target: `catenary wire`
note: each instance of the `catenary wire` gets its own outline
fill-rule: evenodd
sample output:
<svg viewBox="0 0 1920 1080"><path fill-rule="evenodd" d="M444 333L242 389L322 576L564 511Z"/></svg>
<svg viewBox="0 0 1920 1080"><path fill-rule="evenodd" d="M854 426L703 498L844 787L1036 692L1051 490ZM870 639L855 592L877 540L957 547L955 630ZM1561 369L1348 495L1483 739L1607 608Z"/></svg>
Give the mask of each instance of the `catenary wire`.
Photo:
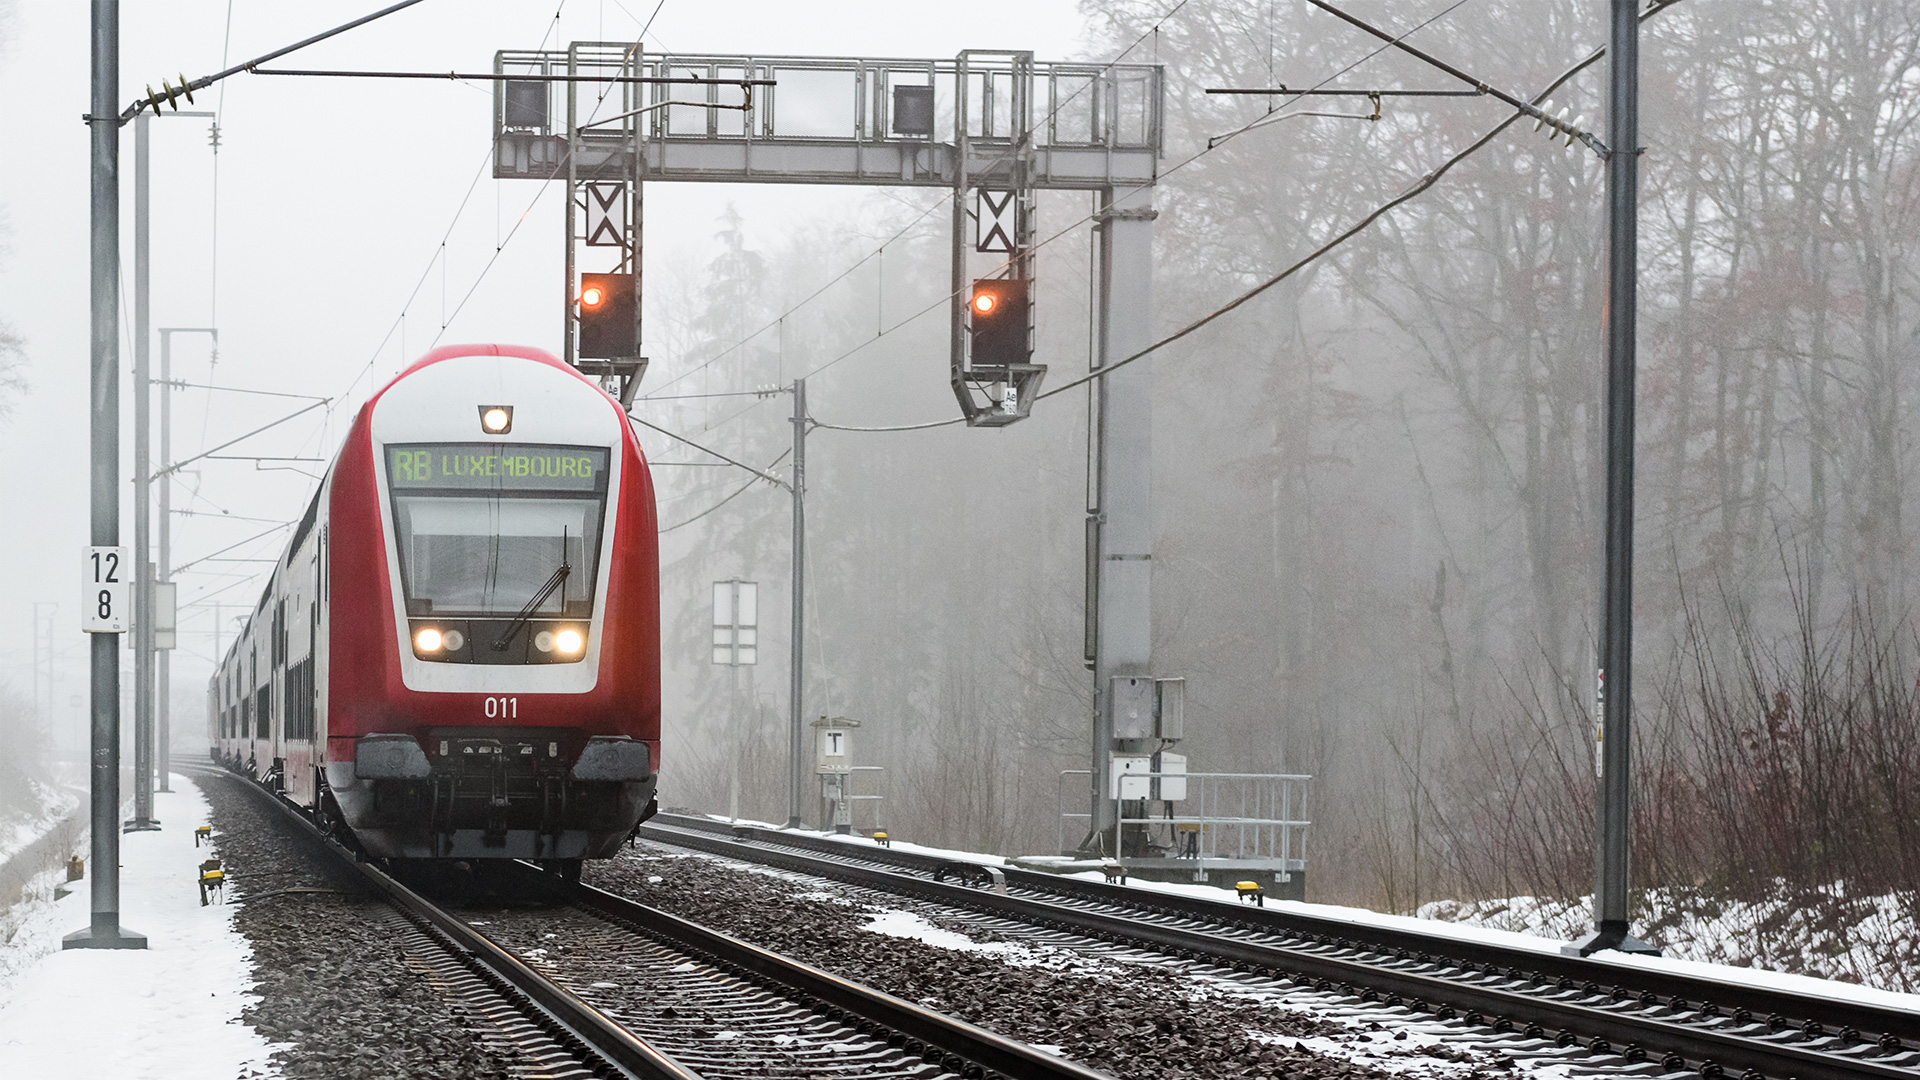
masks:
<svg viewBox="0 0 1920 1080"><path fill-rule="evenodd" d="M1380 205L1315 250L1254 287L1138 351L1045 392L1035 398L1036 403L1104 377L1191 334L1240 307L1332 251L1388 213L1432 188L1443 176L1527 114L1517 110L1397 196ZM1569 80L1604 56L1606 51L1603 46L1565 71L1531 99L1531 104L1538 105ZM862 428L821 424L816 425L841 430L885 432L920 430L960 422L961 417L933 423ZM1681 0L1667 0L1645 10L1639 18L1643 22Z"/></svg>
<svg viewBox="0 0 1920 1080"><path fill-rule="evenodd" d="M1161 339L1130 355L1039 395L1037 402L1098 379L1191 334L1243 305L1332 251L1394 209L1428 190L1457 165L1489 143L1502 132L1527 114L1516 109L1511 115L1494 126L1399 195L1378 206L1351 226L1278 273ZM1536 106L1571 78L1604 56L1606 51L1603 46L1568 69L1529 101ZM1667 0L1643 11L1639 18L1643 22L1681 0Z"/></svg>
<svg viewBox="0 0 1920 1080"><path fill-rule="evenodd" d="M896 242L941 207L949 204L950 197L943 194L941 199L923 210L898 231L806 297L794 304L785 311L707 360L663 383L660 388L664 389L702 370L746 345L807 305L829 289L884 252L885 248ZM1142 34L1101 68L1099 74L1104 74L1157 32L1160 26L1184 8L1190 0L1180 0L1158 18L1150 29ZM1042 126L1053 119L1061 110L1094 85L1096 79L1088 79L1084 85L1057 103L1039 122ZM990 169L1014 153L1011 147L986 167ZM884 336L889 330L875 336ZM653 396L643 395L643 400Z"/></svg>
<svg viewBox="0 0 1920 1080"><path fill-rule="evenodd" d="M850 358L889 334L951 303L956 293L949 291L875 336L866 338L801 376L810 378ZM1397 43L1448 15L1468 1L1456 0L1452 4L1410 28L1390 42L1384 43L1323 78L1311 88L1317 90L1389 49ZM1241 128L1209 142L1191 155L1158 174L1156 184L1185 168L1239 134L1272 121L1276 110L1262 115ZM842 426L837 430L864 430L878 432L921 430L961 422L959 417L944 421L865 428ZM1034 245L1028 252L1035 252L1050 245L1098 216L1098 211L1078 218ZM735 412L710 426L709 430L722 426L758 408L759 402ZM1155 29L1183 5L1177 5L1155 23ZM1150 31L1127 48L1129 52L1154 32ZM1124 193L1122 198L1151 185L1139 185ZM1297 98L1278 108L1283 110L1305 99Z"/></svg>
<svg viewBox="0 0 1920 1080"><path fill-rule="evenodd" d="M491 158L494 150L489 146L441 241L435 248L399 315L383 337L365 366L359 369L343 391L332 400L345 407L359 381L374 369L380 354L404 320L406 313L430 274L435 262L444 258L445 247ZM558 0L539 47L543 49L558 28L567 0ZM329 405L315 437L324 441L337 405ZM232 4L229 0L222 64L224 69L227 62L227 49L230 45ZM223 78L220 83L220 93L215 112L224 114L224 96L227 84ZM215 149L215 176L217 181L218 153ZM203 414L202 446L206 439ZM217 325L210 310L210 325ZM192 494L198 496L197 484Z"/></svg>
<svg viewBox="0 0 1920 1080"><path fill-rule="evenodd" d="M443 259L446 245L464 210L492 158L494 148L489 145L440 242L435 247L399 314L383 336L367 363L360 368L343 392L334 399L343 403L348 401L359 381L374 369L380 355L400 327L414 300L430 274L436 262ZM539 47L543 49L559 24L567 0L559 0ZM496 255L499 247L504 245L504 241L496 245Z"/></svg>
<svg viewBox="0 0 1920 1080"><path fill-rule="evenodd" d="M700 512L671 526L657 530L659 535L664 535L691 524L718 510L758 483L767 482L763 477L756 476L746 482L715 504ZM774 468L791 453L790 447L768 464L767 470Z"/></svg>
<svg viewBox="0 0 1920 1080"><path fill-rule="evenodd" d="M694 441L669 429L628 413L628 417L633 421L737 467L755 474L758 477L784 486L788 486L786 481L767 473Z"/></svg>
<svg viewBox="0 0 1920 1080"><path fill-rule="evenodd" d="M432 340L432 345L437 345L451 323L456 318L480 287L506 247L529 217L546 191L569 163L574 147L570 144L551 174L543 180L534 197L504 238L499 241L489 259L452 313L446 316L439 331ZM578 126L582 129L592 126L613 87L609 86L602 90L586 123ZM622 58L622 65L639 49L640 42L638 37Z"/></svg>

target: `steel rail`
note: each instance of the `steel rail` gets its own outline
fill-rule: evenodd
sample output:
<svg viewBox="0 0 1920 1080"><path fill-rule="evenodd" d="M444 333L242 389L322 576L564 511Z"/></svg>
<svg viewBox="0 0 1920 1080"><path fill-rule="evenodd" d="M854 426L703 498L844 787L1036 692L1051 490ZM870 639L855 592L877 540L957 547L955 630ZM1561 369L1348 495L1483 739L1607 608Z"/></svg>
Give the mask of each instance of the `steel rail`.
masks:
<svg viewBox="0 0 1920 1080"><path fill-rule="evenodd" d="M703 1080L700 1074L673 1060L586 1002L544 976L457 917L451 915L369 863L361 862L350 853L325 838L302 811L248 778L210 766L189 768L195 773L228 777L261 797L298 828L299 835L342 867L363 879L381 897L406 914L440 932L463 961L470 959L498 982L497 990L511 985L522 997L520 1004L537 1026L576 1045L570 1048L596 1058L625 1076L643 1080Z"/></svg>
<svg viewBox="0 0 1920 1080"><path fill-rule="evenodd" d="M573 885L571 895L578 904L615 923L644 934L658 934L679 947L707 955L838 1009L942 1050L1014 1080L1112 1080L1104 1073L841 977L625 897L588 885Z"/></svg>
<svg viewBox="0 0 1920 1080"><path fill-rule="evenodd" d="M629 899L587 885L565 884L528 862L514 866L523 881L562 892L572 902L628 932L662 938L678 948L705 955L853 1018L888 1030L945 1058L959 1058L1009 1080L1113 1080L1107 1074L873 989ZM246 777L211 766L190 766L191 771L233 779L265 800L297 827L302 839L366 880L380 896L411 917L439 931L453 948L519 991L539 1014L534 1021L551 1031L555 1025L572 1035L579 1048L599 1054L626 1075L648 1080L702 1080L701 1076L539 972L457 916L450 914L371 864L324 838L303 811Z"/></svg>
<svg viewBox="0 0 1920 1080"><path fill-rule="evenodd" d="M1734 1027L1705 1027L1678 1017L1701 1012L1685 1002L1657 1003L1628 993L1638 1012L1573 999L1598 997L1599 985L1551 978L1524 970L1556 957L1508 949L1506 959L1522 970L1497 964L1492 983L1467 981L1487 975L1470 964L1460 964L1436 955L1454 942L1417 935L1419 949L1367 946L1380 959L1330 955L1322 949L1355 948L1354 926L1334 922L1339 937L1316 936L1299 946L1239 939L1210 930L1150 921L1151 915L1196 917L1190 906L1160 903L1175 898L1112 887L1131 896L1098 896L1097 901L1131 906L1133 914L1117 914L1026 897L999 894L791 850L803 838L760 829L741 830L776 847L658 823L658 817L640 830L641 837L975 910L1127 944L1144 945L1180 955L1351 989L1360 996L1492 1024L1498 1030L1522 1029L1544 1038L1554 1028L1562 1045L1580 1041L1595 1051L1663 1059L1671 1071L1690 1061L1708 1078L1732 1072L1801 1080L1913 1080L1920 1075L1910 1064L1864 1056L1882 1050L1870 1043L1835 1052L1790 1044L1800 1032L1777 1032L1736 1012ZM873 853L823 839L843 859L868 859ZM1007 870L1007 881L1029 886L1038 875ZM1605 976L1630 978L1640 970L1611 964ZM886 855L939 864L949 861L887 850ZM1772 991L1803 1006L1828 1003ZM1208 912L1197 917L1224 922L1220 914ZM1698 980L1732 990L1732 985Z"/></svg>
<svg viewBox="0 0 1920 1080"><path fill-rule="evenodd" d="M1890 1036L1908 1045L1920 1040L1920 1013L1834 997L1826 997L1645 967L1597 957L1583 958L1416 930L1365 924L1281 908L1251 907L1236 901L1205 899L1079 879L1009 866L1003 868L1009 885L1083 901L1115 905L1158 915L1179 915L1251 930L1342 942L1388 954L1420 954L1479 966L1523 970L1554 982L1562 979L1630 987L1636 996L1646 993L1746 1010L1757 1016L1784 1015L1835 1029L1850 1028L1876 1036ZM954 865L953 860L900 849L873 847L783 830L736 826L724 821L662 813L649 824L745 837L762 842L930 873Z"/></svg>

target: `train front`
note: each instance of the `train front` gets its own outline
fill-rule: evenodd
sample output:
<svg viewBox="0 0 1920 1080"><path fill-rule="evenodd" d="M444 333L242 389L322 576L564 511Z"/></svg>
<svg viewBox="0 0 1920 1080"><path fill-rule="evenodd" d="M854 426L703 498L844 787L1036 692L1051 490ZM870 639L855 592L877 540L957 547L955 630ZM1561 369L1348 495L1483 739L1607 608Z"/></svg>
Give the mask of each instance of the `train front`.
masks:
<svg viewBox="0 0 1920 1080"><path fill-rule="evenodd" d="M539 351L469 347L437 350L389 385L358 417L332 481L328 537L327 782L336 810L371 854L392 857L578 859L610 856L653 803L659 742L659 642L657 533L652 486L636 439L619 406L581 375Z"/></svg>

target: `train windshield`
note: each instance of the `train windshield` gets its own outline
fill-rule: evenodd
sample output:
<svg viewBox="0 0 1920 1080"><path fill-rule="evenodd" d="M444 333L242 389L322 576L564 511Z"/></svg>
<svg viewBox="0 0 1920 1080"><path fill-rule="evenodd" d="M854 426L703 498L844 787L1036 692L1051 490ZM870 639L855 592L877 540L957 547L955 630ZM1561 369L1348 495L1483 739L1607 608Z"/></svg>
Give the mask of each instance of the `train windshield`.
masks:
<svg viewBox="0 0 1920 1080"><path fill-rule="evenodd" d="M489 444L390 445L385 450L407 614L413 616L515 617L533 605L530 615L575 618L591 616L608 482L609 452L606 448Z"/></svg>

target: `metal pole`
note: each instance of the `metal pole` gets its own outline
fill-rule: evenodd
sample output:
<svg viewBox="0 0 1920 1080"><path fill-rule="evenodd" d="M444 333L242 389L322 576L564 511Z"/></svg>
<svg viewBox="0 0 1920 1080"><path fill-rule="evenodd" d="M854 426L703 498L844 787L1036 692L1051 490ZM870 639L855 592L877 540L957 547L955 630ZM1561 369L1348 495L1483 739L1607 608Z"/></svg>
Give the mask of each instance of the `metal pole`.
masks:
<svg viewBox="0 0 1920 1080"><path fill-rule="evenodd" d="M804 761L803 708L804 665L803 660L805 535L804 512L806 426L808 422L805 379L796 379L792 389L794 398L792 471L793 523L792 552L792 614L790 656L790 697L789 828L799 828L802 823L801 809L805 779Z"/></svg>
<svg viewBox="0 0 1920 1080"><path fill-rule="evenodd" d="M211 337L213 354L217 360L218 331L211 327L159 327L158 332L161 346L160 459L163 468L171 467L171 395L174 389L171 377L171 336L176 333L205 333ZM170 660L171 650L156 650L157 706L158 732L157 751L158 791L169 792L171 731ZM171 581L171 482L174 474L170 471L158 482L157 582ZM177 648L179 611L175 609L175 643Z"/></svg>
<svg viewBox="0 0 1920 1080"><path fill-rule="evenodd" d="M1605 561L1599 668L1596 683L1601 726L1596 754L1599 834L1593 907L1595 931L1568 951L1584 955L1603 949L1649 954L1659 951L1630 935L1628 918L1631 704L1631 612L1636 354L1638 27L1636 0L1610 0L1611 38L1606 180L1609 225L1605 337L1607 350Z"/></svg>
<svg viewBox="0 0 1920 1080"><path fill-rule="evenodd" d="M93 0L91 28L92 90L88 121L91 139L90 267L91 271L90 376L90 535L93 546L119 545L119 418L117 320L119 257L117 122L119 19L118 0ZM63 948L145 948L146 938L119 925L119 650L116 635L96 632L90 642L91 691L90 804L92 873L90 925L63 938Z"/></svg>
<svg viewBox="0 0 1920 1080"><path fill-rule="evenodd" d="M156 650L157 748L158 792L170 793L170 650ZM161 332L160 395L160 459L163 464L171 464L171 393L170 333L164 327ZM157 583L170 581L171 472L158 485ZM174 633L176 648L178 641L178 612L176 604Z"/></svg>
<svg viewBox="0 0 1920 1080"><path fill-rule="evenodd" d="M150 506L151 454L149 154L149 112L143 111L135 118L134 249L134 469L135 569L133 641L134 653L134 818L126 824L130 830L145 831L158 827L153 819L154 718L153 714L154 576L152 571Z"/></svg>
<svg viewBox="0 0 1920 1080"><path fill-rule="evenodd" d="M579 145L579 134L577 126L577 83L572 80L578 73L578 42L568 46L566 127L568 142L566 161L563 323L563 361L570 366L577 364L576 275L575 239L576 235L577 164Z"/></svg>
<svg viewBox="0 0 1920 1080"><path fill-rule="evenodd" d="M1091 755L1091 817L1088 844L1111 832L1107 855L1119 855L1118 804L1109 794L1110 756L1115 749L1140 750L1132 744L1122 747L1114 740L1109 687L1114 676L1151 674L1151 479L1152 361L1140 360L1106 378L1099 393L1096 427L1098 530L1095 605L1095 710ZM1099 214L1099 360L1102 365L1140 350L1152 341L1152 187L1105 191Z"/></svg>

